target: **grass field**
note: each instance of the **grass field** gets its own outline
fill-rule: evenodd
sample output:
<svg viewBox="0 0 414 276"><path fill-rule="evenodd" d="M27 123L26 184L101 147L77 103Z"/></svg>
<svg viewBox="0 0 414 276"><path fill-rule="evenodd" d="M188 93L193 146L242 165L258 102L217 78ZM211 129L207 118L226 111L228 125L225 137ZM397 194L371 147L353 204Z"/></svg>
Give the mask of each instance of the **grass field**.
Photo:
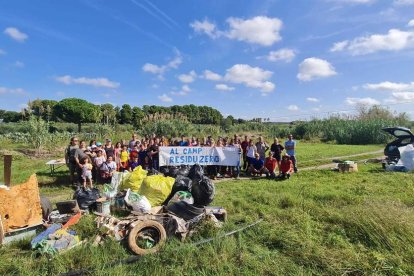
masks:
<svg viewBox="0 0 414 276"><path fill-rule="evenodd" d="M361 164L359 173L345 174L328 171L303 171L286 181L274 181L261 179L219 182L216 186L216 196L212 205L225 206L230 218L221 231L206 226L195 236L183 243L171 239L159 254L144 257L134 264L126 265L110 265L114 261L131 256L125 246L109 240L101 247L92 247L88 244L53 258L35 257L26 240L0 248L0 274L57 274L74 269L89 268L92 275L130 275L134 274L153 275L221 275L226 274L259 275L305 275L312 274L335 275L363 275L367 274L386 275L414 275L414 181L412 173L391 173L382 171L380 164L365 165ZM42 183L41 192L55 199L60 196L71 198L72 189L64 184L64 174L50 179L46 173L39 177ZM311 146L304 144L303 152L298 151L298 156L310 156L304 149L328 151L326 155L318 155L322 158L374 151L379 147L360 148L360 152L355 152L355 146L348 150L336 145L319 145ZM260 219L264 221L255 227L235 235L200 246L191 246L192 241L221 234ZM44 168L43 161L35 161L22 158L14 163L20 170L14 170L14 179L18 179ZM77 227L82 237L92 239L95 232L92 216L86 216Z"/></svg>

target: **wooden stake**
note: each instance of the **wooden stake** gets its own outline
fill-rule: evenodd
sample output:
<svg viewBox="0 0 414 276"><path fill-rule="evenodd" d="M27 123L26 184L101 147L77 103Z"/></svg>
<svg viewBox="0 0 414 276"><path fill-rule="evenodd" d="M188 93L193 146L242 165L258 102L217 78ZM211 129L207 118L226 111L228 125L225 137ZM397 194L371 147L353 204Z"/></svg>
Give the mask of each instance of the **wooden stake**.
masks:
<svg viewBox="0 0 414 276"><path fill-rule="evenodd" d="M4 155L4 181L6 186L10 187L11 185L11 173L12 159L12 155Z"/></svg>

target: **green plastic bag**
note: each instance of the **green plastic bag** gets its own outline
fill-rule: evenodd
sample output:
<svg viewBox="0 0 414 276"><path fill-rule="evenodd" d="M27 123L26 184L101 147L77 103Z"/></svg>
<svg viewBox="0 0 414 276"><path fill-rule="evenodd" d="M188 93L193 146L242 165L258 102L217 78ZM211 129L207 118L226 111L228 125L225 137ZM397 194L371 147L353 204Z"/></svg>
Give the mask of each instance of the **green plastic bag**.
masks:
<svg viewBox="0 0 414 276"><path fill-rule="evenodd" d="M129 173L124 176L123 179L122 183L120 187L121 190L132 189L130 190L137 193L140 189L141 185L143 181L147 175L147 171L141 168L143 167L139 166L137 167L131 172L133 173Z"/></svg>
<svg viewBox="0 0 414 276"><path fill-rule="evenodd" d="M145 178L143 182L139 191L139 194L145 196L153 207L161 205L167 198L170 195L175 179L171 177L166 177L159 175L153 175Z"/></svg>

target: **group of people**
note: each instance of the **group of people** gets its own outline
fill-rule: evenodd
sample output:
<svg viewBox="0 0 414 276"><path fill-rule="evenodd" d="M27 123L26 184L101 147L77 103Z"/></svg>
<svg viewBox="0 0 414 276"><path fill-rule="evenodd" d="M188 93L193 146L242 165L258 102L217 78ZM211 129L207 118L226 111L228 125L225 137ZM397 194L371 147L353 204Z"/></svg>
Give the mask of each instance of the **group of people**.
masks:
<svg viewBox="0 0 414 276"><path fill-rule="evenodd" d="M256 143L246 135L243 141L236 134L233 138L220 137L215 141L211 136L201 139L193 137L189 138L183 136L179 139L168 139L164 136L158 137L154 135L141 139L134 133L129 141L124 140L114 143L109 138L103 143L92 139L87 145L86 141L81 141L76 137L72 137L65 153L65 159L70 171L71 182L81 182L85 189L93 188L93 182L108 183L115 171L133 171L138 165L147 170L152 169L159 170L159 147L166 146L209 147L237 147L239 151L242 166L222 166L208 165L206 169L208 175L212 178L231 176L238 178L242 169L247 175L260 176L264 174L268 177L273 178L278 177L289 178L292 172L297 172L295 153L296 143L291 134L282 146L276 137L270 147L261 136ZM267 157L265 152L270 150ZM279 174L275 173L278 167ZM286 153L282 154L285 149Z"/></svg>

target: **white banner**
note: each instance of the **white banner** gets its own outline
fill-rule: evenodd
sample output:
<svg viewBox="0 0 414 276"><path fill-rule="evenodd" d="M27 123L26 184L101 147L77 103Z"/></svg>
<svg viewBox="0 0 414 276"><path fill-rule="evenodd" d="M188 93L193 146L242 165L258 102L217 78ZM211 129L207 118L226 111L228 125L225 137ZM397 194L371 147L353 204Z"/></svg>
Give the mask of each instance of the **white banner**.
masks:
<svg viewBox="0 0 414 276"><path fill-rule="evenodd" d="M168 166L191 165L197 164L202 165L236 166L240 166L240 149L233 147L159 147L159 166Z"/></svg>

